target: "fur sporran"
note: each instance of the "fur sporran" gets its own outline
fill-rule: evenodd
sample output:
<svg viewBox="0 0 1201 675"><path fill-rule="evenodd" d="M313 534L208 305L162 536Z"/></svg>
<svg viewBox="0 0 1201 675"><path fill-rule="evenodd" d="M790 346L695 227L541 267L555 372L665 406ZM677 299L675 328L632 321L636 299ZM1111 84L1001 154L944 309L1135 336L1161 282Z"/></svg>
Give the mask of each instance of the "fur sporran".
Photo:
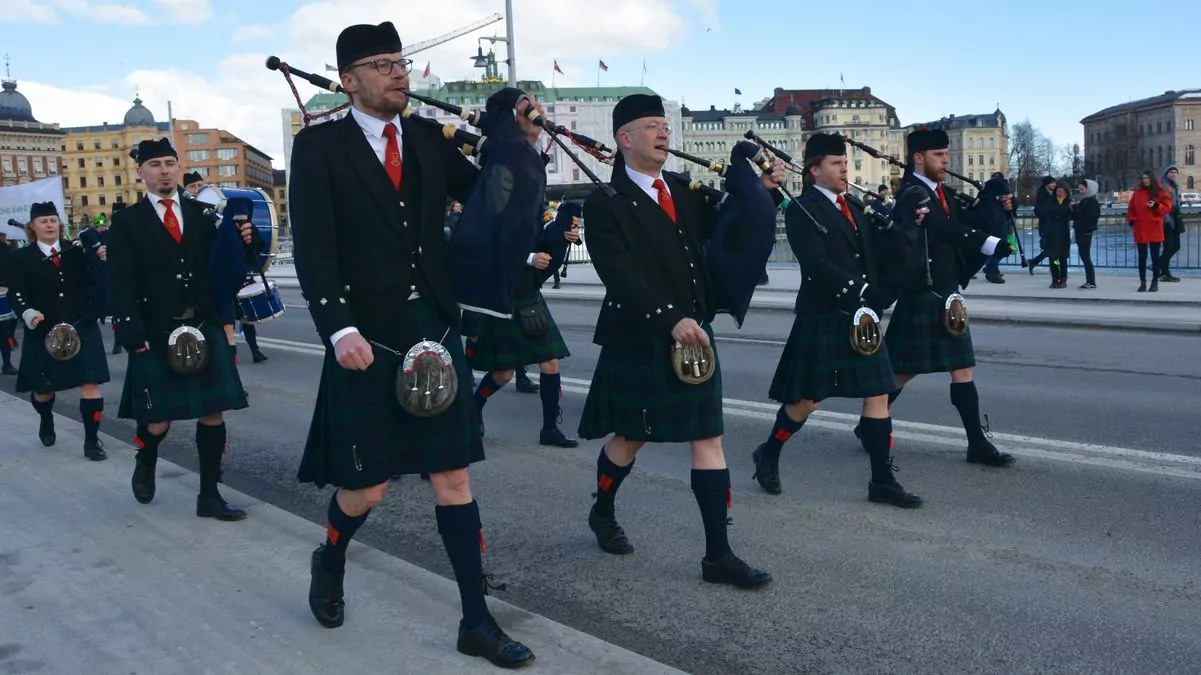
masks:
<svg viewBox="0 0 1201 675"><path fill-rule="evenodd" d="M81 350L81 340L75 327L67 323L58 323L51 328L45 339L45 347L49 355L56 361L64 362L75 358Z"/></svg>
<svg viewBox="0 0 1201 675"><path fill-rule="evenodd" d="M396 387L399 404L409 414L420 417L432 417L445 413L457 398L458 378L451 355L441 343L426 340L414 345L405 355L397 374Z"/></svg>
<svg viewBox="0 0 1201 675"><path fill-rule="evenodd" d="M856 353L865 356L871 356L877 353L883 344L883 333L878 315L871 309L867 307L861 307L855 312L849 334L852 348Z"/></svg>
<svg viewBox="0 0 1201 675"><path fill-rule="evenodd" d="M943 323L946 330L952 337L960 337L966 332L969 322L968 314L964 297L956 292L947 297L944 307Z"/></svg>
<svg viewBox="0 0 1201 675"><path fill-rule="evenodd" d="M715 371L715 353L710 345L684 345L677 343L672 346L672 363L673 369L678 379L685 384L698 385L705 383L712 377Z"/></svg>
<svg viewBox="0 0 1201 675"><path fill-rule="evenodd" d="M169 335L167 343L167 362L172 371L182 376L191 376L204 371L210 363L211 358L210 345L201 331L194 327L185 325L177 328Z"/></svg>

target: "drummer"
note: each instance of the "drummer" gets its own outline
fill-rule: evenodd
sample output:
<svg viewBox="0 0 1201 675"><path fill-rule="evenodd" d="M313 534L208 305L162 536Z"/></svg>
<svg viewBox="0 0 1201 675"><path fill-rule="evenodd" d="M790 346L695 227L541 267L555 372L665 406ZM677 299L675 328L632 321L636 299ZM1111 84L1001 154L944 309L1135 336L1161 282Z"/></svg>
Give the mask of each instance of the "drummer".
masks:
<svg viewBox="0 0 1201 675"><path fill-rule="evenodd" d="M202 176L197 172L187 172L183 178L183 184L184 190L194 197L199 195L200 192L205 189L206 184Z"/></svg>

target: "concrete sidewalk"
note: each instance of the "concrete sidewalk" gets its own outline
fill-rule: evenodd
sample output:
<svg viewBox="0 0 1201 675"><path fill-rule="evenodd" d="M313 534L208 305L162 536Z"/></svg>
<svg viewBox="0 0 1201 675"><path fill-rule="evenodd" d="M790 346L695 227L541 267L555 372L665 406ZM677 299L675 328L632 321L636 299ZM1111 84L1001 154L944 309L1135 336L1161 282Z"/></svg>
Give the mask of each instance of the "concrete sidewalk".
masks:
<svg viewBox="0 0 1201 675"><path fill-rule="evenodd" d="M322 527L223 486L225 498L251 513L246 521L231 524L198 519L194 514L198 475L160 459L157 497L150 506L139 505L130 494L133 447L109 436L103 437L110 459L96 464L82 458L82 425L58 415L56 445L45 449L36 438L38 418L27 401L0 393L0 511L6 515L0 546L0 673L176 674L195 673L275 674L380 672L458 674L498 672L486 660L458 655L455 645L460 600L454 582L355 542L348 551L347 624L333 631L318 626L306 604L310 552L323 536ZM510 635L528 644L538 657L530 673L681 673L565 626L490 598L491 610Z"/></svg>

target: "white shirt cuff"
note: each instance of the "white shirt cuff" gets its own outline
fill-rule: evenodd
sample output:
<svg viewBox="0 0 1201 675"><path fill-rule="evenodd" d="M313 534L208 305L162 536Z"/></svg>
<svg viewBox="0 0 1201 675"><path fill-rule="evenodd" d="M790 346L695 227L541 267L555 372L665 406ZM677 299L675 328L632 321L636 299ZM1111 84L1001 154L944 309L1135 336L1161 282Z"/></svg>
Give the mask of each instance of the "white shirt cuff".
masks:
<svg viewBox="0 0 1201 675"><path fill-rule="evenodd" d="M35 309L31 308L26 310L22 313L22 318L28 328L33 329L31 322L33 318L37 316L40 312Z"/></svg>
<svg viewBox="0 0 1201 675"><path fill-rule="evenodd" d="M529 267L534 265L534 261L536 254L534 253L530 253L527 259L526 263Z"/></svg>
<svg viewBox="0 0 1201 675"><path fill-rule="evenodd" d="M337 343L341 338L353 333L355 334L359 333L356 327L351 326L340 330L334 333L331 337L330 342L332 346L336 346Z"/></svg>
<svg viewBox="0 0 1201 675"><path fill-rule="evenodd" d="M989 256L994 255L997 246L1001 240L996 237L990 236L981 248L982 253Z"/></svg>

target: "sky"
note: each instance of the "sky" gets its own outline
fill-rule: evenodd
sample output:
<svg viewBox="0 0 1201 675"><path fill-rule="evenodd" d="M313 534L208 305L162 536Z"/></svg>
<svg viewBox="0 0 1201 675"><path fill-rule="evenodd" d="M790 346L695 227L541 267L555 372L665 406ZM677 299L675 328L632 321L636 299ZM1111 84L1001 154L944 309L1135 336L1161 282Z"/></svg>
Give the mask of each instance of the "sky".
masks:
<svg viewBox="0 0 1201 675"><path fill-rule="evenodd" d="M1201 22L1201 3L1168 0L1141 17L1131 3L1106 1L1060 5L1026 1L1006 2L1004 12L969 2L943 4L933 13L928 3L861 1L842 4L804 0L512 0L518 78L551 81L555 60L564 74L553 77L558 86L594 86L645 85L694 109L745 107L770 96L775 88L871 88L873 93L896 108L902 124L935 120L944 116L989 113L999 106L1012 124L1028 119L1058 145L1084 142L1080 119L1108 106L1177 89L1201 88L1201 72L1184 58ZM335 62L336 35L348 24L393 21L405 43L421 42L506 10L502 0L0 0L0 52L11 55L11 73L40 121L76 126L120 122L136 91L158 120L166 121L169 100L174 116L229 131L273 157L276 168L283 168L281 108L296 106L284 76L264 68L266 56L276 55L300 69L321 74ZM504 21L413 55L415 74L427 67L444 81L481 76L472 64L479 36L504 36ZM296 82L302 101L319 91L300 79ZM504 43L496 43L497 55L503 59Z"/></svg>

